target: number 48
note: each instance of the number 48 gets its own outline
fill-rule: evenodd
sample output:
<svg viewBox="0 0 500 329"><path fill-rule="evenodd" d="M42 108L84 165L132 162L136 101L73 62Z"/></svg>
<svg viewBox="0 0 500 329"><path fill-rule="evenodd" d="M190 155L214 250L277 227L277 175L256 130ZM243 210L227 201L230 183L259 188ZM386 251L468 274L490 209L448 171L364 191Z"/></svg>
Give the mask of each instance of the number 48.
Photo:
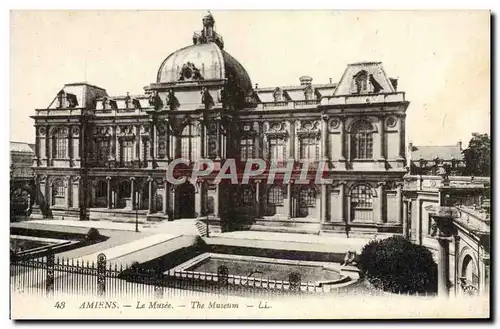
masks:
<svg viewBox="0 0 500 329"><path fill-rule="evenodd" d="M65 303L64 301L60 302L59 301L55 303L54 307L60 309L64 309L65 307Z"/></svg>

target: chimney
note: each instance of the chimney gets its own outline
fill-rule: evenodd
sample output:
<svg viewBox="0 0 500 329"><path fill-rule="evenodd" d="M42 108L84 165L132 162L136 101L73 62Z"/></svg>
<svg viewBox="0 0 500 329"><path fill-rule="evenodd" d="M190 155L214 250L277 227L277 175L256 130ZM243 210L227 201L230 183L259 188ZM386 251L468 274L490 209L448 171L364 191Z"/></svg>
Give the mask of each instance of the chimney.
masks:
<svg viewBox="0 0 500 329"><path fill-rule="evenodd" d="M462 150L462 141L459 141L457 144L458 147L461 152Z"/></svg>
<svg viewBox="0 0 500 329"><path fill-rule="evenodd" d="M409 152L412 152L413 148L413 146L412 142L409 142L408 144L408 148Z"/></svg>
<svg viewBox="0 0 500 329"><path fill-rule="evenodd" d="M259 85L258 83L255 83L255 89L258 89Z"/></svg>
<svg viewBox="0 0 500 329"><path fill-rule="evenodd" d="M299 78L300 84L300 85L304 86L308 86L311 85L312 81L312 78L308 76L303 76Z"/></svg>
<svg viewBox="0 0 500 329"><path fill-rule="evenodd" d="M332 78L329 78L329 84L332 84Z"/></svg>
<svg viewBox="0 0 500 329"><path fill-rule="evenodd" d="M389 78L390 81L395 91L397 91L398 83L398 78Z"/></svg>

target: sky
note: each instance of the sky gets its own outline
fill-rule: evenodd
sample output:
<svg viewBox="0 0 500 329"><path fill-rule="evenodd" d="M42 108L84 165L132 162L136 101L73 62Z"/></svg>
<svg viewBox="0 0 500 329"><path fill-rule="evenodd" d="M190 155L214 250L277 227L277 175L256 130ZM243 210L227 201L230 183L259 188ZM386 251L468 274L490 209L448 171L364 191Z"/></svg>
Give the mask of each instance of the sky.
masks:
<svg viewBox="0 0 500 329"><path fill-rule="evenodd" d="M381 61L388 76L399 78L398 90L406 92L406 99L410 101L406 124L406 141L418 145L452 145L462 140L465 148L473 132L490 133L490 15L488 11L212 11L216 22L216 32L223 36L226 50L245 67L253 83L263 87L298 84L300 75L313 76L313 83L328 83L329 79L338 82L348 64L361 61ZM141 94L145 86L155 81L158 68L164 59L175 50L192 44L192 33L201 29L201 20L207 11L12 11L10 26L10 135L12 141L34 142L35 130L30 115L35 115L35 108L46 108L65 83L86 81L106 89L109 95Z"/></svg>

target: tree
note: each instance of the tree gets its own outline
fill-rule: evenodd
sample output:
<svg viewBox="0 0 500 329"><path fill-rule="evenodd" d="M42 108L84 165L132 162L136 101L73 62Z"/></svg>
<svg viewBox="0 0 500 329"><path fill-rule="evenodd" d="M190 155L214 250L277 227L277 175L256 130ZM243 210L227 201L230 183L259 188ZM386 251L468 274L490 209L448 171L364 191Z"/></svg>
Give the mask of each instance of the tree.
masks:
<svg viewBox="0 0 500 329"><path fill-rule="evenodd" d="M375 240L370 242L364 246L359 258L359 264L363 273L369 282L377 288L394 293L435 293L437 290L437 266L433 259L431 252L423 246L417 245L412 243L401 236L394 236L381 240Z"/></svg>
<svg viewBox="0 0 500 329"><path fill-rule="evenodd" d="M462 151L464 158L466 167L465 170L465 174L471 176L490 176L491 166L491 145L490 147L491 140L489 135L485 134L473 133L471 139L467 148Z"/></svg>

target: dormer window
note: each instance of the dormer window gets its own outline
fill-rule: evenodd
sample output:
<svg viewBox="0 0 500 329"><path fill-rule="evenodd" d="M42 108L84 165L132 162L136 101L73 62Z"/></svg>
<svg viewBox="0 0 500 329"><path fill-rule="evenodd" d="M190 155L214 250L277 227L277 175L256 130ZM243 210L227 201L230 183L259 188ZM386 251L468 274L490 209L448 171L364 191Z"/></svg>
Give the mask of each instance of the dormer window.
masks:
<svg viewBox="0 0 500 329"><path fill-rule="evenodd" d="M354 86L353 84L354 89L353 92L358 94L362 93L366 93L368 90L368 75L366 71L363 70L359 72L353 77Z"/></svg>
<svg viewBox="0 0 500 329"><path fill-rule="evenodd" d="M312 88L306 88L304 92L305 100L312 100L313 98L313 92Z"/></svg>
<svg viewBox="0 0 500 329"><path fill-rule="evenodd" d="M281 90L277 90L276 92L275 90L274 97L274 102L279 102L283 101L283 92Z"/></svg>

